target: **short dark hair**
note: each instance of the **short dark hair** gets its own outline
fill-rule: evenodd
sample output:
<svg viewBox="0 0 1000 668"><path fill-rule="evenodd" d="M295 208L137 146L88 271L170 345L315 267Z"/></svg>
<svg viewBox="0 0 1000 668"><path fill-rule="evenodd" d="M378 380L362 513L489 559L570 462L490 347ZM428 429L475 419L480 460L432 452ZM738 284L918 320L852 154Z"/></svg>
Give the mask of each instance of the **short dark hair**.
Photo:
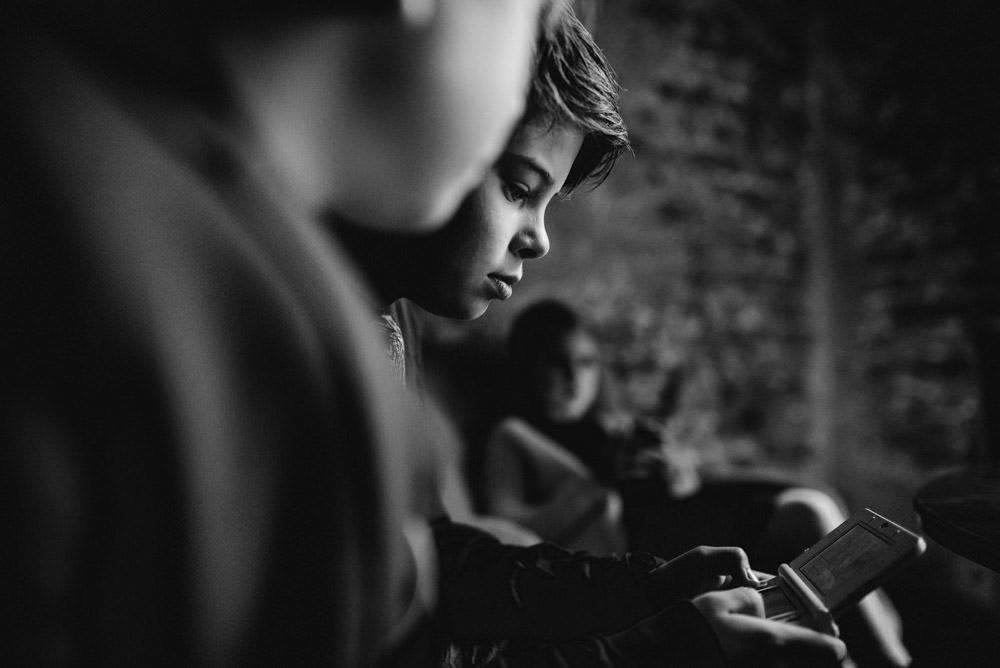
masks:
<svg viewBox="0 0 1000 668"><path fill-rule="evenodd" d="M568 175L562 194L567 195L588 180L595 187L607 178L619 156L630 148L627 131L619 110L620 85L612 68L589 32L568 5L563 7L557 18L543 27L538 40L535 69L521 125L541 120L556 124L568 124L582 130L584 138L580 151Z"/></svg>
<svg viewBox="0 0 1000 668"><path fill-rule="evenodd" d="M568 334L580 331L589 331L589 327L578 312L565 302L554 298L547 298L535 302L522 310L514 320L507 339L508 351L511 361L520 368L535 366L539 357L548 354L551 347Z"/></svg>

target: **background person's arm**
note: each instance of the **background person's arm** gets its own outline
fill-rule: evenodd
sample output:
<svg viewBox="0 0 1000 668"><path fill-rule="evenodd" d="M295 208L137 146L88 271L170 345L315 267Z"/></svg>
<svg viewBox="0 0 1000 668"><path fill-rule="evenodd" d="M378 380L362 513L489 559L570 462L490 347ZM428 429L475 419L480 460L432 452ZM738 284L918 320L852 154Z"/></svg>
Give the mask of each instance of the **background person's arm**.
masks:
<svg viewBox="0 0 1000 668"><path fill-rule="evenodd" d="M485 495L488 513L510 519L535 531L544 539L562 544L570 544L595 526L610 527L616 522L620 504L617 494L594 480L585 466L569 452L519 418L509 418L498 424L488 439L485 458Z"/></svg>

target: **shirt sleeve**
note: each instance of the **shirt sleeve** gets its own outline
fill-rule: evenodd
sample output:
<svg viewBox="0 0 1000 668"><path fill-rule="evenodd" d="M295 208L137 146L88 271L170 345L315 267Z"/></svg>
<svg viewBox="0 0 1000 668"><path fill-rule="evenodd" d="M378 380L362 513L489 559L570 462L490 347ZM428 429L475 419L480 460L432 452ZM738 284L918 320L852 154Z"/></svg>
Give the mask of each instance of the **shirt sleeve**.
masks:
<svg viewBox="0 0 1000 668"><path fill-rule="evenodd" d="M650 573L662 560L640 552L618 557L596 557L583 553L571 553L546 543L527 548L507 546L476 530L441 518L433 523L439 558L441 589L438 616L448 638L459 645L496 644L496 663L487 665L547 668L599 666L705 666L726 665L715 635L698 611L685 600L659 610L653 602Z"/></svg>

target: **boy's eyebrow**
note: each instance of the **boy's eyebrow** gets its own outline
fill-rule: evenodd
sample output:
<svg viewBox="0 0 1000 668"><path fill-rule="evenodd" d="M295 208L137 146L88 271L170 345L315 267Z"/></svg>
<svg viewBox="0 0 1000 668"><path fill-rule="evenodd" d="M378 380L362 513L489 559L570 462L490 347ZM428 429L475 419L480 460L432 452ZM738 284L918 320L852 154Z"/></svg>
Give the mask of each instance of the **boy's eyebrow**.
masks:
<svg viewBox="0 0 1000 668"><path fill-rule="evenodd" d="M510 152L506 152L502 157L502 161L507 161L519 163L523 167L535 172L541 179L546 187L551 187L554 183L554 178L547 169L531 157L522 154Z"/></svg>

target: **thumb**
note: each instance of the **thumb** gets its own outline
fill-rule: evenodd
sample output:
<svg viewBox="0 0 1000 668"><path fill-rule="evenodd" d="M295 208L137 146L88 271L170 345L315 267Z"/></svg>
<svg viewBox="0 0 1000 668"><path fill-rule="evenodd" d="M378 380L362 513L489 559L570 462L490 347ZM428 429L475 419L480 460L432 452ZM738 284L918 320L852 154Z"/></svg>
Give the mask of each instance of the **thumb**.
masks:
<svg viewBox="0 0 1000 668"><path fill-rule="evenodd" d="M686 571L691 580L698 583L699 588L696 593L739 585L755 587L759 583L751 568L745 551L737 547L716 547L700 546L680 556L678 567Z"/></svg>
<svg viewBox="0 0 1000 668"><path fill-rule="evenodd" d="M696 597L693 602L700 611L707 616L715 616L736 614L759 618L764 617L764 607L762 598L756 590L746 587L739 587L733 589L709 592Z"/></svg>

